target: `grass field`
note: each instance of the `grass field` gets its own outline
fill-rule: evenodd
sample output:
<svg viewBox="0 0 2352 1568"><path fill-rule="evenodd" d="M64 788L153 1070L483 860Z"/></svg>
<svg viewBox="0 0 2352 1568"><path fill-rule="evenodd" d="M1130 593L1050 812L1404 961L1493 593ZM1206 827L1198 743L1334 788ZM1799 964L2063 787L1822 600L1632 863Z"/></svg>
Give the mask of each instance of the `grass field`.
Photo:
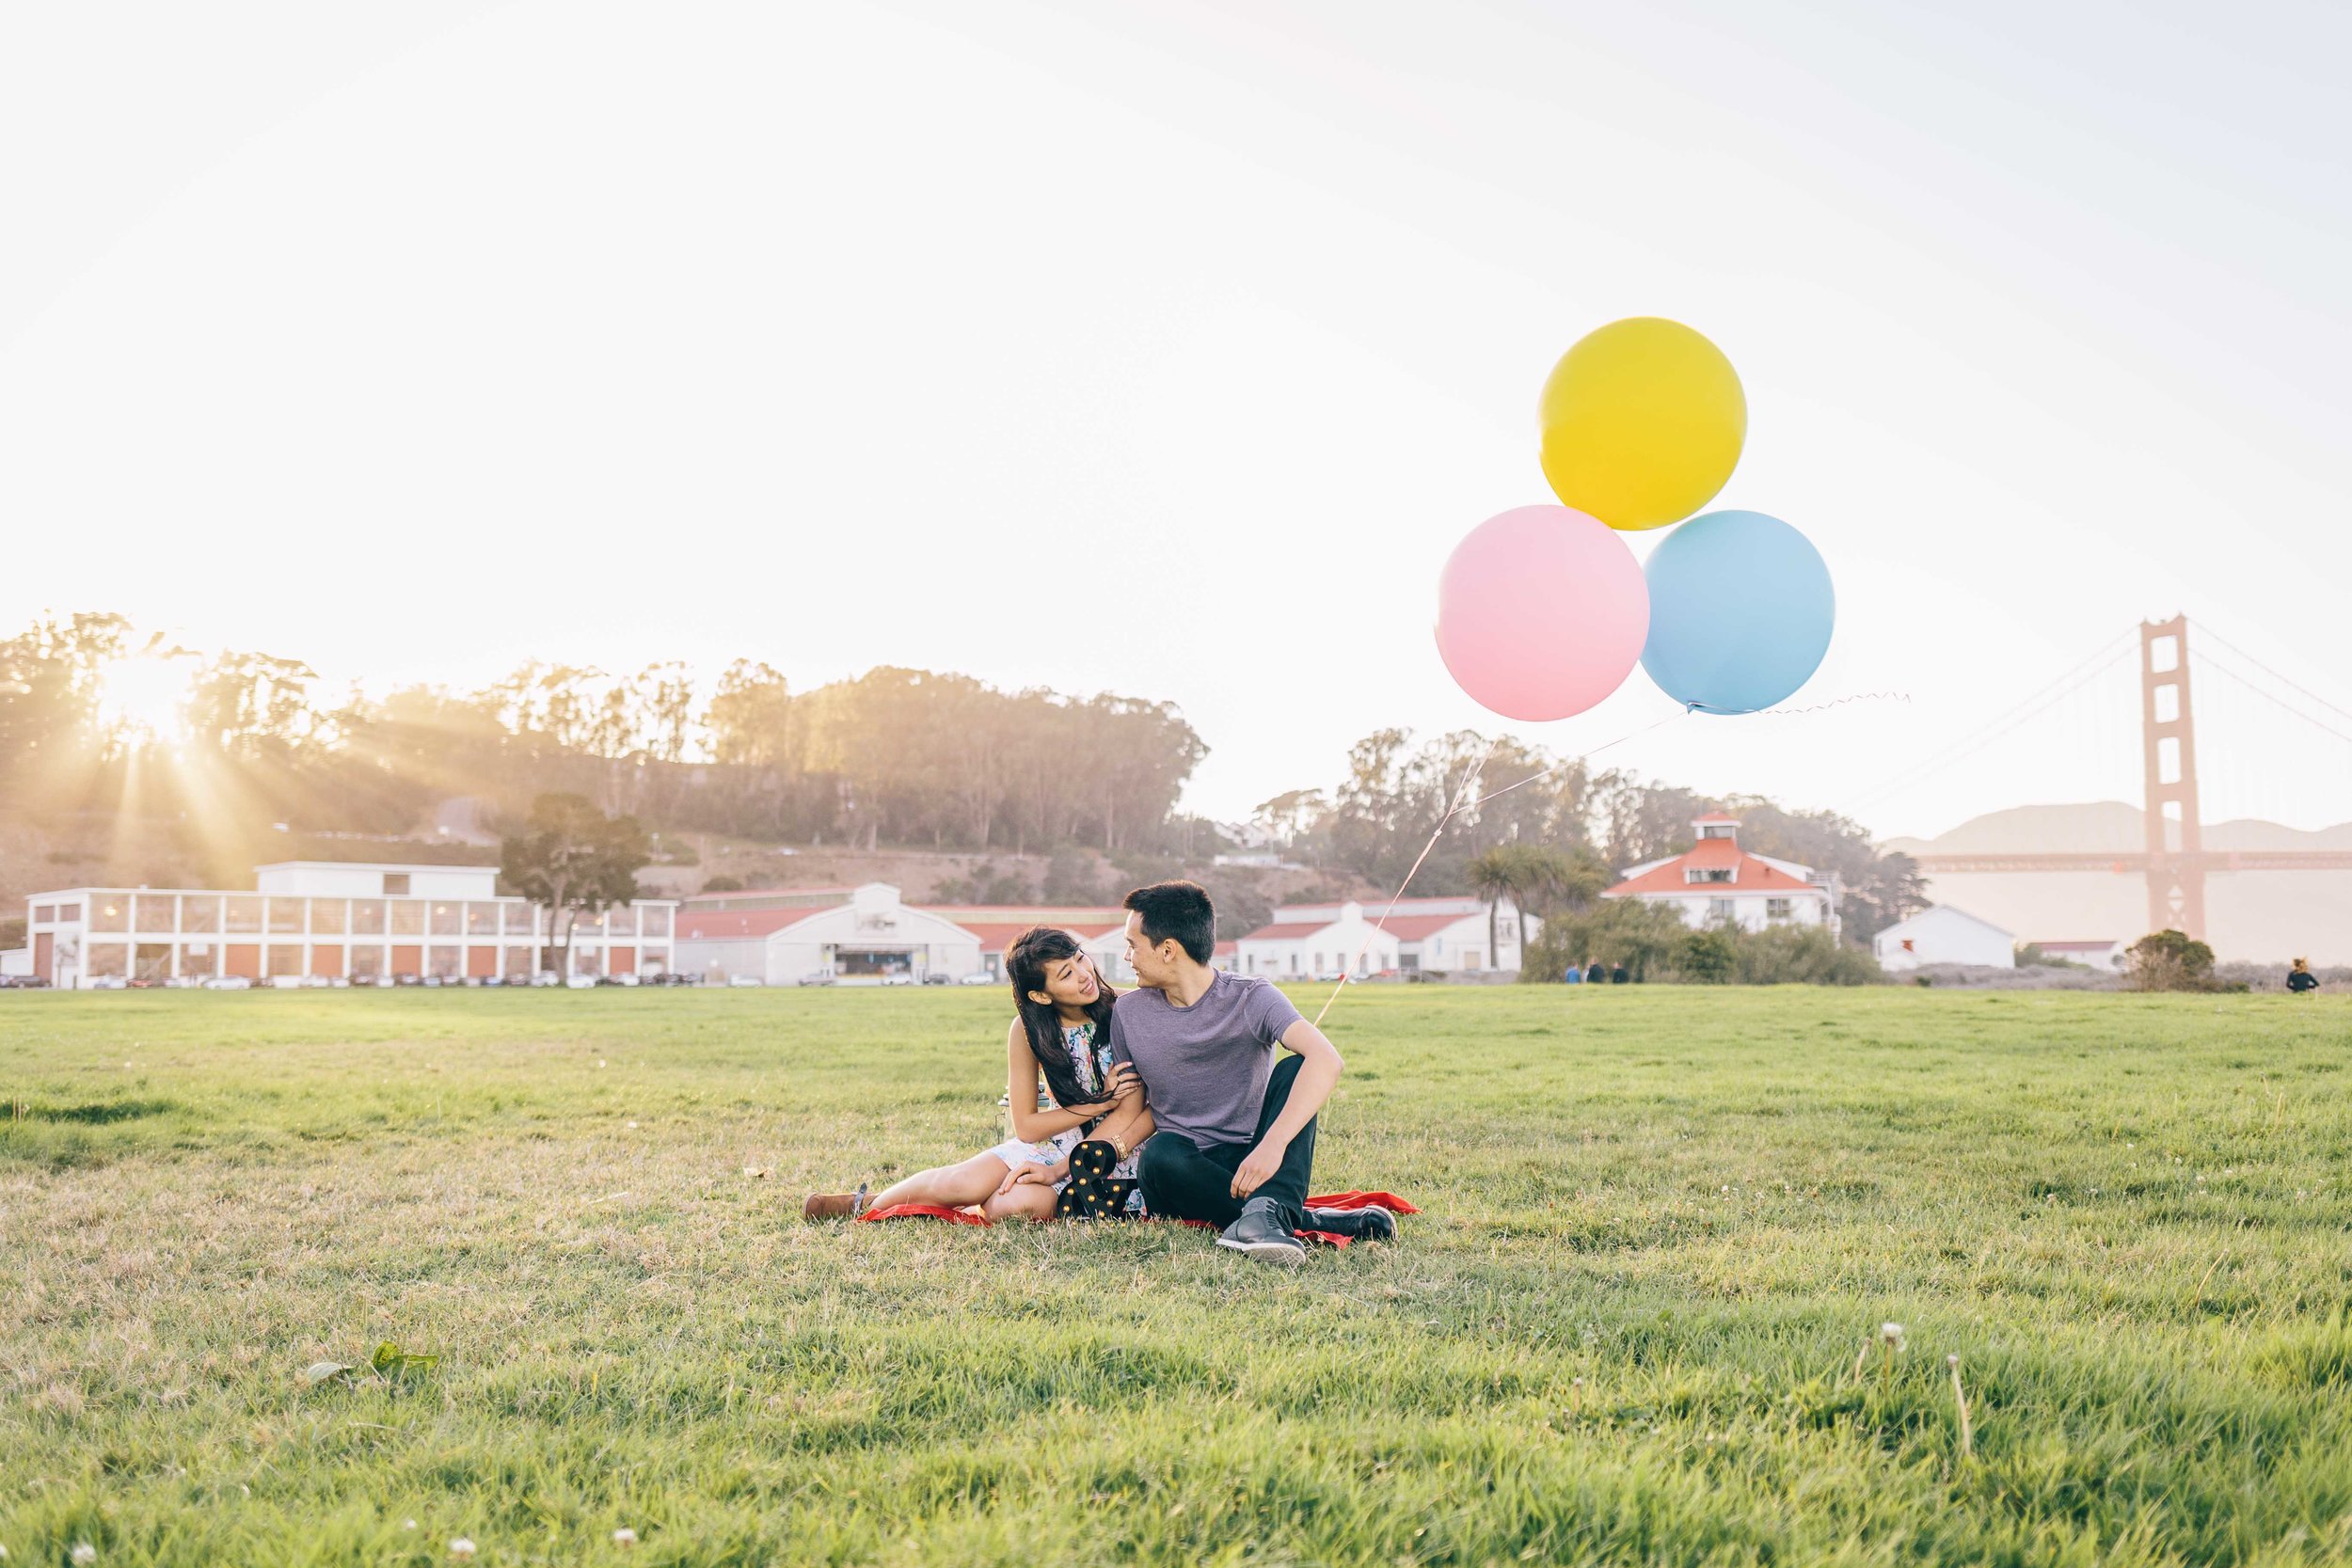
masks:
<svg viewBox="0 0 2352 1568"><path fill-rule="evenodd" d="M1325 1123L1318 1186L1391 1186L1424 1205L1397 1245L1320 1255L1290 1274L1249 1263L1177 1227L803 1227L802 1191L967 1154L997 1136L1004 1001L993 991L167 993L0 998L0 1541L13 1568L93 1544L99 1563L436 1563L462 1535L487 1563L2293 1563L2352 1559L2352 1007L2334 998L1409 987L1350 993L1331 1021L1350 1069ZM306 1383L309 1363L360 1360L384 1338L443 1359L406 1382ZM1947 1354L1972 1402L1974 1456L1963 1456ZM1884 1320L1905 1324L1905 1348L1856 1357Z"/></svg>

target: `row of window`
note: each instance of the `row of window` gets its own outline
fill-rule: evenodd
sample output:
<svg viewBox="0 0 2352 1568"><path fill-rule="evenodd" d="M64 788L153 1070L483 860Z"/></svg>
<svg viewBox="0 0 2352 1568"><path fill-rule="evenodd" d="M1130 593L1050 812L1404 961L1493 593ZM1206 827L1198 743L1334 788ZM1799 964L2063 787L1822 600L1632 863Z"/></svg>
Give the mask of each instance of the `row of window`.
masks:
<svg viewBox="0 0 2352 1568"><path fill-rule="evenodd" d="M1773 922L1788 921L1794 918L1794 902L1791 897L1775 896L1765 899L1766 920ZM1739 901L1728 898L1708 899L1708 922L1736 922Z"/></svg>
<svg viewBox="0 0 2352 1568"><path fill-rule="evenodd" d="M1262 968L1259 955L1251 954L1247 960L1247 973L1273 974L1323 974L1344 969L1347 961L1345 953L1330 955L1333 968L1326 969L1324 952L1311 955L1311 965L1302 970L1299 953L1293 951L1283 956L1288 968L1267 954ZM1482 969L1483 951L1473 949L1466 951L1462 967L1473 971ZM1369 952L1360 952L1356 957L1357 974L1366 975L1371 973ZM1411 972L1419 969L1418 956L1406 955L1399 958L1400 970Z"/></svg>
<svg viewBox="0 0 2352 1568"><path fill-rule="evenodd" d="M226 895L140 894L93 895L88 907L88 928L94 932L227 934L532 937L546 935L546 923L538 908L523 900L358 899ZM625 905L598 914L580 914L570 929L577 938L666 939L673 933L671 907ZM33 906L34 925L72 924L83 916L80 903Z"/></svg>
<svg viewBox="0 0 2352 1568"><path fill-rule="evenodd" d="M346 950L334 945L188 943L141 943L93 942L87 945L85 973L90 977L158 981L169 978L208 978L223 974L243 974L250 978L312 975L370 979L406 973L448 978L498 975L508 980L527 980L538 968L554 963L554 950L524 945L493 947L353 945ZM670 961L667 948L616 949L573 948L572 974L585 975L664 972Z"/></svg>

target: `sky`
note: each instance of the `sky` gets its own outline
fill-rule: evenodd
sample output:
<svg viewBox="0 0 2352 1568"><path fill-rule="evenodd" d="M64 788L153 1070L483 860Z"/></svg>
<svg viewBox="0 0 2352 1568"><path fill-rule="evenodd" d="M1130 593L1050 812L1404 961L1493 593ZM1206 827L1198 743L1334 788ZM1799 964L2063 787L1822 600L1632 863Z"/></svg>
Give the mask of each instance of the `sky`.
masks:
<svg viewBox="0 0 2352 1568"><path fill-rule="evenodd" d="M678 657L708 676L748 656L809 687L885 662L1174 701L1211 746L1186 803L1226 819L1285 789L1335 782L1350 741L1378 727L1480 728L1699 788L1848 810L1882 834L1929 833L2012 803L2138 798L2133 664L2096 665L2142 621L2185 612L2245 662L2292 680L2283 707L2227 687L2242 718L2207 727L2205 811L2317 827L2352 814L2352 651L2341 631L2352 544L2337 483L2347 447L2352 109L2330 74L2352 49L2352 11L2337 6L1747 4L694 4L91 0L0 14L0 628L47 610L114 610L189 643L304 657L329 686L485 685L529 657L623 671ZM1638 672L1599 708L1554 725L1503 725L1451 685L1429 636L1436 575L1460 535L1492 513L1549 499L1535 459L1534 396L1554 359L1593 326L1634 313L1679 318L1724 348L1750 401L1746 452L1717 503L1772 512L1815 541L1837 583L1836 639L1788 714L1686 718ZM2005 733L2002 716L2089 658L2090 681Z"/></svg>

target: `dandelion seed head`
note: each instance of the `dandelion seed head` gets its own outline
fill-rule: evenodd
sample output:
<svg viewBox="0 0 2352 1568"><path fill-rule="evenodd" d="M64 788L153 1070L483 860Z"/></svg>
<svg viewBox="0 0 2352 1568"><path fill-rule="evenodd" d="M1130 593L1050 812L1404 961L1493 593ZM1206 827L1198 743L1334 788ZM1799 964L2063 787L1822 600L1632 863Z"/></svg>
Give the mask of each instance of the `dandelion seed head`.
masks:
<svg viewBox="0 0 2352 1568"><path fill-rule="evenodd" d="M1956 1370L1960 1363L1960 1358L1957 1354L1947 1354L1946 1360L1947 1368Z"/></svg>
<svg viewBox="0 0 2352 1568"><path fill-rule="evenodd" d="M70 1553L70 1560L76 1565L87 1565L96 1561L98 1555L95 1546L87 1542L79 1542L72 1546Z"/></svg>
<svg viewBox="0 0 2352 1568"><path fill-rule="evenodd" d="M615 1529L612 1533L612 1541L617 1546L628 1547L636 1545L638 1538L635 1531L631 1528L624 1527Z"/></svg>
<svg viewBox="0 0 2352 1568"><path fill-rule="evenodd" d="M459 1560L469 1560L476 1557L477 1547L469 1538L459 1537L452 1540L449 1545L449 1552L451 1557Z"/></svg>
<svg viewBox="0 0 2352 1568"><path fill-rule="evenodd" d="M1905 1330L1901 1323L1890 1321L1882 1323L1879 1335L1881 1341L1894 1351L1899 1352L1905 1348Z"/></svg>

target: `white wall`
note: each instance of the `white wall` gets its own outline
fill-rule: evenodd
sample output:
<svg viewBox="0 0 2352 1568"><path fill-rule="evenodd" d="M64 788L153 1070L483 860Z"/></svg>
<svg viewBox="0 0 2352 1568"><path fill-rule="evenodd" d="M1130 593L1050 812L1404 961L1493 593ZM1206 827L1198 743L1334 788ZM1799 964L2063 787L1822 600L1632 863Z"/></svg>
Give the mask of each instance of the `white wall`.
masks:
<svg viewBox="0 0 2352 1568"><path fill-rule="evenodd" d="M1818 892L1766 895L1738 892L1728 884L1701 884L1690 893L1631 895L1645 902L1662 903L1675 908L1687 926L1696 928L1717 923L1708 911L1719 897L1730 903L1733 922L1743 930L1761 930L1773 924L1826 925L1829 911L1826 895ZM1770 897L1788 897L1790 913L1777 922L1769 916Z"/></svg>
<svg viewBox="0 0 2352 1568"><path fill-rule="evenodd" d="M1340 918L1301 938L1275 940L1241 939L1232 965L1236 973L1280 979L1304 978L1345 969L1352 974L1375 974L1398 968L1400 944L1392 933L1375 927L1360 905L1351 902L1341 907Z"/></svg>
<svg viewBox="0 0 2352 1568"><path fill-rule="evenodd" d="M1927 964L1947 963L2014 968L2014 940L2007 933L1951 907L1936 906L1882 931L1873 940L1874 952L1882 967L1890 971L1909 970ZM1906 940L1913 945L1910 951L1903 950Z"/></svg>
<svg viewBox="0 0 2352 1568"><path fill-rule="evenodd" d="M305 863L286 863L255 868L258 892L325 896L384 897L386 873L404 874L410 878L409 896L485 900L496 897L497 868L483 866L438 866L370 863L334 864Z"/></svg>

